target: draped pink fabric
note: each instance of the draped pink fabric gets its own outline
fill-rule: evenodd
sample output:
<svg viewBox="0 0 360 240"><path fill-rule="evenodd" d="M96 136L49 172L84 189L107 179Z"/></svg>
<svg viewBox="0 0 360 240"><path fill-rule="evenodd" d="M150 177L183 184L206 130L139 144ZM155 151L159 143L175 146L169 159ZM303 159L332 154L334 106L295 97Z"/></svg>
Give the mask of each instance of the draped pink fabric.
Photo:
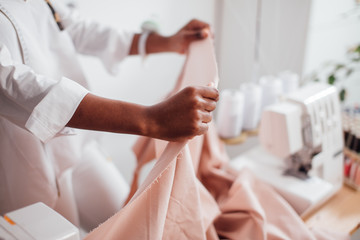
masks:
<svg viewBox="0 0 360 240"><path fill-rule="evenodd" d="M208 132L202 136L196 137L188 142L172 143L141 137L135 145L134 150L138 159L138 166L135 171L129 202L123 209L93 231L86 238L87 240L100 239L147 239L151 240L166 239L246 239L252 240L271 239L347 239L347 236L329 234L325 232L314 232L309 230L288 203L275 192L271 187L255 178L253 174L246 169L240 172L236 172L228 167L228 159L223 144L218 138L214 124L210 124ZM187 85L206 85L218 77L211 39L207 39L192 45L182 73L175 88L174 92ZM142 166L153 159L157 159L157 162L143 183L138 188L138 174Z"/></svg>
<svg viewBox="0 0 360 240"><path fill-rule="evenodd" d="M126 206L120 211L89 234L85 239L207 239L211 239L211 233L216 240L216 233L207 230L220 212L216 202L195 175L191 154L186 142L172 142L167 144L164 151L147 177ZM190 51L174 92L176 92L191 83L192 79L197 79L197 85L207 85L212 82L216 86L217 76L217 71L215 59L212 49L212 42L210 38L195 43L190 46ZM145 141L141 150L144 157L152 154L150 139ZM204 73L199 75L199 71Z"/></svg>

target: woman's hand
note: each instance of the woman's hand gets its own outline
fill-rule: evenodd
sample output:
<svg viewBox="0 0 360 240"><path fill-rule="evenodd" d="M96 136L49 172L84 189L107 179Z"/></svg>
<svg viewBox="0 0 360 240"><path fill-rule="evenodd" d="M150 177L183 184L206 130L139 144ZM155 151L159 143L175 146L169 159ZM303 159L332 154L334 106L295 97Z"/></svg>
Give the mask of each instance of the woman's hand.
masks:
<svg viewBox="0 0 360 240"><path fill-rule="evenodd" d="M216 107L216 103L219 97L219 94L217 89L210 87L188 87L166 100L158 104L148 107L146 116L148 129L145 135L156 138L172 141L178 141L192 138L197 135L200 135L206 132L208 128L208 124L212 119L211 113Z"/></svg>
<svg viewBox="0 0 360 240"><path fill-rule="evenodd" d="M151 33L148 37L146 44L146 54L165 52L174 52L182 54L186 53L191 42L207 38L210 31L210 27L207 23L194 19L188 23L176 33L173 36L165 37L156 33ZM130 50L129 54L132 55L138 54L138 46L139 42L140 34L135 34Z"/></svg>
<svg viewBox="0 0 360 240"><path fill-rule="evenodd" d="M206 23L195 19L193 20L192 20L182 28L175 34L174 35L169 37L169 51L176 52L181 54L185 54L186 53L191 42L198 40L204 39L208 37L210 30L210 26Z"/></svg>

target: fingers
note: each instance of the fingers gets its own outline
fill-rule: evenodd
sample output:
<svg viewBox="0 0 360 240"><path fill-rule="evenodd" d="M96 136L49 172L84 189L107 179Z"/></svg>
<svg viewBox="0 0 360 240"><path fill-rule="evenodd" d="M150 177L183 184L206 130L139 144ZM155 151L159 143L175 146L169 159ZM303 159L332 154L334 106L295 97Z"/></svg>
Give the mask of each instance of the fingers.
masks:
<svg viewBox="0 0 360 240"><path fill-rule="evenodd" d="M215 110L216 108L216 102L212 101L206 101L206 106L205 104L204 110L208 111L206 112L211 112Z"/></svg>
<svg viewBox="0 0 360 240"><path fill-rule="evenodd" d="M208 124L204 123L201 123L199 126L199 131L197 135L201 135L207 132L208 130Z"/></svg>
<svg viewBox="0 0 360 240"><path fill-rule="evenodd" d="M194 40L204 39L208 37L209 35L210 30L210 26L209 24L196 19L194 19L190 21L183 29L185 33L185 36L187 39Z"/></svg>
<svg viewBox="0 0 360 240"><path fill-rule="evenodd" d="M198 99L199 105L201 110L206 110L204 111L210 112L214 111L216 107L216 102L217 101L206 98L200 98Z"/></svg>
<svg viewBox="0 0 360 240"><path fill-rule="evenodd" d="M201 121L201 123L208 123L212 121L212 117L211 113L206 111L203 111L199 113Z"/></svg>
<svg viewBox="0 0 360 240"><path fill-rule="evenodd" d="M219 93L217 89L213 87L201 87L199 90L200 93L202 97L214 100L214 101L218 101L219 97Z"/></svg>
<svg viewBox="0 0 360 240"><path fill-rule="evenodd" d="M183 35L184 33L184 36L188 41L199 40L207 38L209 35L209 34L208 30L201 29L199 30L184 30Z"/></svg>
<svg viewBox="0 0 360 240"><path fill-rule="evenodd" d="M211 87L190 86L183 89L180 94L184 95L185 98L190 98L194 100L196 102L192 102L197 106L198 106L202 109L209 111L213 111L214 110L216 106L216 102L218 101L219 97L219 93L217 89L212 87Z"/></svg>
<svg viewBox="0 0 360 240"><path fill-rule="evenodd" d="M200 40L207 38L211 34L210 32L210 28L209 24L206 23L198 20L192 20L186 25L177 32L177 33L170 37L172 43L170 44L172 50L171 51L177 52L181 54L183 54L187 53L190 44L195 41Z"/></svg>
<svg viewBox="0 0 360 240"><path fill-rule="evenodd" d="M208 129L208 125L206 125L212 121L212 111L214 111L216 107L216 102L219 97L218 91L212 87L188 86L167 100L168 106L166 107L160 107L159 110L162 113L160 119L162 122L161 126L166 126L169 122L172 126L167 129L171 134L168 134L174 137L182 137L191 138L197 135L204 134Z"/></svg>
<svg viewBox="0 0 360 240"><path fill-rule="evenodd" d="M195 30L210 29L210 25L209 24L199 20L195 19L191 20L185 27L185 29L190 30Z"/></svg>

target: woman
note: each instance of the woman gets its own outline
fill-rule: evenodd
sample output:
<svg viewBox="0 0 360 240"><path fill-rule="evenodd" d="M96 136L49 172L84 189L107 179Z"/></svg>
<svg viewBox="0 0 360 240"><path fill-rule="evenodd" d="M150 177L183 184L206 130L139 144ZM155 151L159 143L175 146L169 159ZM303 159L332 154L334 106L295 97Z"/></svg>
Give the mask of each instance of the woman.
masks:
<svg viewBox="0 0 360 240"><path fill-rule="evenodd" d="M43 0L0 0L0 159L0 214L40 201L54 208L78 225L73 208L65 210L62 206L70 206L71 197L61 201L65 194L58 183L66 171L84 163L89 156L83 153L90 141L85 132L79 132L74 135L72 128L75 128L141 135L173 141L181 140L202 134L207 131L207 123L211 121L211 112L215 109L218 93L216 89L209 87L188 87L174 96L158 104L151 106L145 106L99 97L86 90L87 84L76 54L83 54L98 57L110 72L128 55L138 54L139 49L145 49L147 53L169 52L186 53L189 43L207 37L206 29L210 27L201 21L193 20L172 36L166 37L152 32L146 39L139 34L120 32L93 22L84 21L75 13L55 1L51 3ZM119 210L120 205L111 206L114 192L102 197L107 205L100 211L88 212L86 217L80 212L80 218L85 224L85 229L89 230Z"/></svg>

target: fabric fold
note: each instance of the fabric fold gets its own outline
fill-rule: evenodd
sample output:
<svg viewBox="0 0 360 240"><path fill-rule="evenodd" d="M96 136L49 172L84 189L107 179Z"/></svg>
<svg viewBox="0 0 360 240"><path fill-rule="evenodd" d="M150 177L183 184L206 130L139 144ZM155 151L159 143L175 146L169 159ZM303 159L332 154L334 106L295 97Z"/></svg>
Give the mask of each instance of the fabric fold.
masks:
<svg viewBox="0 0 360 240"><path fill-rule="evenodd" d="M310 231L291 207L273 188L258 179L248 170L237 172L231 169L228 163L229 159L226 153L224 145L218 137L214 123L210 123L208 132L187 142L176 142L168 143L153 139L140 137L133 150L138 158L138 166L135 171L129 203L119 212L88 235L86 240L101 239L147 239L151 240L166 239L180 239L207 240L223 239L266 240L289 239L295 240L312 239L324 240L331 239L349 239L344 235L334 235L330 233ZM204 85L217 79L217 71L211 39L191 44L189 54L174 90L171 94L188 85ZM138 176L142 166L155 158L157 162L143 183L138 187Z"/></svg>
<svg viewBox="0 0 360 240"><path fill-rule="evenodd" d="M187 141L182 142L171 142L167 144L165 149L148 175L124 208L89 234L86 238L87 240L96 239L175 239L205 239L214 232L208 231L213 221L220 212L215 201L198 180L196 174ZM218 77L212 39L209 38L192 43L177 85L172 94L193 83L195 78L199 86L205 86L211 83L217 86ZM140 148L143 153L143 158L148 161L155 152ZM152 141L146 140L138 145L143 148ZM194 68L194 63L200 64L202 68Z"/></svg>

